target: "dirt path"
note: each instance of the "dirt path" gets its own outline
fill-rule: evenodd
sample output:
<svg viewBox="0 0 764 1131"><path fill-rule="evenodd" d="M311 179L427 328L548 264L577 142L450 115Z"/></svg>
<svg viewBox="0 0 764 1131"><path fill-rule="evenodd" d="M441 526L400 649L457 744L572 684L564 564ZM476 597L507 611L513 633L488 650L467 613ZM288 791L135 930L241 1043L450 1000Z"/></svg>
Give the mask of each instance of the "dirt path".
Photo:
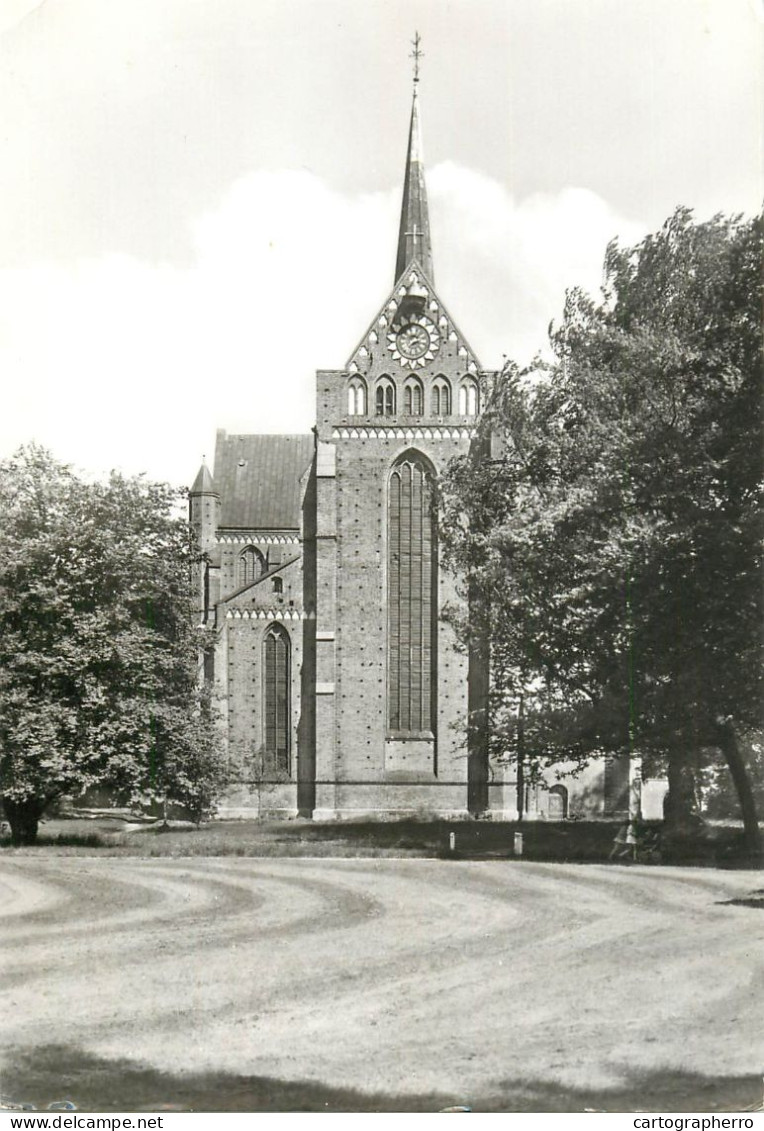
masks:
<svg viewBox="0 0 764 1131"><path fill-rule="evenodd" d="M77 1089L101 1109L190 1095L196 1107L244 1110L379 1106L419 1109L445 1102L512 1110L582 1110L584 1106L649 1107L668 1085L688 1097L684 1109L705 1110L731 1103L736 1083L743 1104L760 1064L762 911L722 903L761 886L761 874L492 862L204 859L166 860L39 858L6 859L0 868L2 899L2 1091Z"/></svg>

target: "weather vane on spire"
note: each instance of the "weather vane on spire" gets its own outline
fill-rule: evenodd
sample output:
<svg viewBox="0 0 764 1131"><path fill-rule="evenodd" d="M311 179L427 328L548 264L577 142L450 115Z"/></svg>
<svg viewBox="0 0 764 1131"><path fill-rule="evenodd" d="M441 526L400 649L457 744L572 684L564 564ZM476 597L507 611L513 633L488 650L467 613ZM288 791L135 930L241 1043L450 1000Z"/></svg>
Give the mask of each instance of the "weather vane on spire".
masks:
<svg viewBox="0 0 764 1131"><path fill-rule="evenodd" d="M424 55L420 48L421 40L418 31L417 31L412 42L413 50L410 54L410 56L414 61L414 74L413 79L414 83L418 83L419 79L419 64L420 60Z"/></svg>

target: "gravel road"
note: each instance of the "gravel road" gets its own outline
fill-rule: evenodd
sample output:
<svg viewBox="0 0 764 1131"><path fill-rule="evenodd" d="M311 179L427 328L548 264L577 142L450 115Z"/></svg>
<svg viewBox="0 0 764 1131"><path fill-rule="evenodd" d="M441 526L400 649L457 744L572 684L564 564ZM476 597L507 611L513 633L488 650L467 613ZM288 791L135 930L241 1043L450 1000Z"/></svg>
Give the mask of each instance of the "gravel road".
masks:
<svg viewBox="0 0 764 1131"><path fill-rule="evenodd" d="M2 1092L40 1086L40 1065L71 1091L79 1075L102 1072L105 1090L119 1093L119 1076L143 1071L147 1089L196 1081L196 1103L201 1104L198 1082L244 1096L246 1081L269 1081L279 1096L267 1102L284 1110L291 1087L295 1107L341 1106L336 1096L354 1096L359 1107L387 1095L398 1109L447 1102L522 1111L550 1096L567 1096L561 1110L582 1110L587 1097L615 1097L671 1079L707 1089L707 1108L718 1103L722 1083L756 1076L760 1066L762 911L726 902L762 886L761 874L684 869L424 860L42 858L18 854L0 863L2 898ZM123 1095L103 1095L104 1108L126 1102Z"/></svg>

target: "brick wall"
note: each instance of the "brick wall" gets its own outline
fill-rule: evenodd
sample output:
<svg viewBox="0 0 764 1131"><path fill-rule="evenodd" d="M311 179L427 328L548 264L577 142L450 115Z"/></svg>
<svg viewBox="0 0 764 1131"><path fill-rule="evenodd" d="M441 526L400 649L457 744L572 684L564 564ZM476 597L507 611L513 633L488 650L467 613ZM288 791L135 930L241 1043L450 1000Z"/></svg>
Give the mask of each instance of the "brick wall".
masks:
<svg viewBox="0 0 764 1131"><path fill-rule="evenodd" d="M401 455L412 450L426 456L439 476L452 457L468 452L476 426L475 403L469 414L459 395L463 383L481 384L485 379L470 349L437 296L413 271L397 286L342 370L320 370L316 380L317 453L314 468L304 482L301 561L283 568L282 620L291 638L291 710L292 730L291 793L279 785L277 808L321 816L405 812L465 814L468 802L468 659L440 614L447 603L462 599L452 577L438 570L433 735L391 736L387 727L388 549L387 507L390 470ZM266 583L228 602L218 650L218 681L226 696L231 757L245 761L262 736L262 643L275 600ZM294 552L295 543L279 539L284 532L222 532L219 541L221 593L230 594L239 586L238 558L244 546L253 545L265 555L269 566ZM390 338L399 322L414 311L426 319L433 345L426 362L411 367ZM395 413L376 415L375 388L382 379L394 383ZM231 792L231 812L255 808L251 788L244 783ZM365 411L347 396L351 383L365 390ZM450 413L432 396L436 386L450 389ZM422 391L407 401L406 384Z"/></svg>
<svg viewBox="0 0 764 1131"><path fill-rule="evenodd" d="M224 593L238 588L238 563L241 550L248 546L258 546L272 571L221 606L221 634L216 660L218 689L224 694L227 720L227 753L231 783L221 812L228 816L258 811L292 813L297 811L297 787L300 745L301 683L305 615L302 597L302 559L286 564L299 548L292 540L273 543L271 535L253 532L243 537L221 542L221 576ZM289 774L273 774L263 763L264 724L263 713L264 654L263 645L266 632L273 623L281 625L289 639L290 650L289 725ZM273 588L277 577L281 582L281 592ZM286 563L279 567L275 564L276 557Z"/></svg>
<svg viewBox="0 0 764 1131"><path fill-rule="evenodd" d="M390 472L396 460L408 450L424 454L440 475L450 459L469 450L476 417L459 413L459 389L463 380L482 380L472 355L432 292L425 308L441 329L440 346L434 359L414 373L393 359L387 337L396 310L388 304L370 329L345 369L317 373L317 414L319 443L317 569L317 809L320 816L358 812L430 812L465 813L467 806L468 659L439 615L446 603L459 600L454 579L439 569L435 701L435 741L392 741L387 729L387 497ZM395 382L396 414L377 416L374 389L382 377ZM434 383L446 380L451 390L452 413L432 416ZM424 393L421 414L406 413L405 387L415 378ZM348 387L364 381L367 413L349 413Z"/></svg>

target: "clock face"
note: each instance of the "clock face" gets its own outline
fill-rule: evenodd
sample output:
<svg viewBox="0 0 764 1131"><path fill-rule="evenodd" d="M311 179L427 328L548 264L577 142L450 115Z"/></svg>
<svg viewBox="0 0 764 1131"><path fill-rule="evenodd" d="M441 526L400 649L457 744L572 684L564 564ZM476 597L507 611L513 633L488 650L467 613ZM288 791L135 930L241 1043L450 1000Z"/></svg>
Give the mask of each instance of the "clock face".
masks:
<svg viewBox="0 0 764 1131"><path fill-rule="evenodd" d="M403 318L400 322L392 327L392 331L388 336L388 348L401 367L413 369L421 367L434 358L439 346L439 336L436 326L425 314L413 314Z"/></svg>
<svg viewBox="0 0 764 1131"><path fill-rule="evenodd" d="M417 324L412 324L400 330L397 336L397 349L405 357L409 359L419 358L426 353L430 345L430 337L426 328Z"/></svg>

